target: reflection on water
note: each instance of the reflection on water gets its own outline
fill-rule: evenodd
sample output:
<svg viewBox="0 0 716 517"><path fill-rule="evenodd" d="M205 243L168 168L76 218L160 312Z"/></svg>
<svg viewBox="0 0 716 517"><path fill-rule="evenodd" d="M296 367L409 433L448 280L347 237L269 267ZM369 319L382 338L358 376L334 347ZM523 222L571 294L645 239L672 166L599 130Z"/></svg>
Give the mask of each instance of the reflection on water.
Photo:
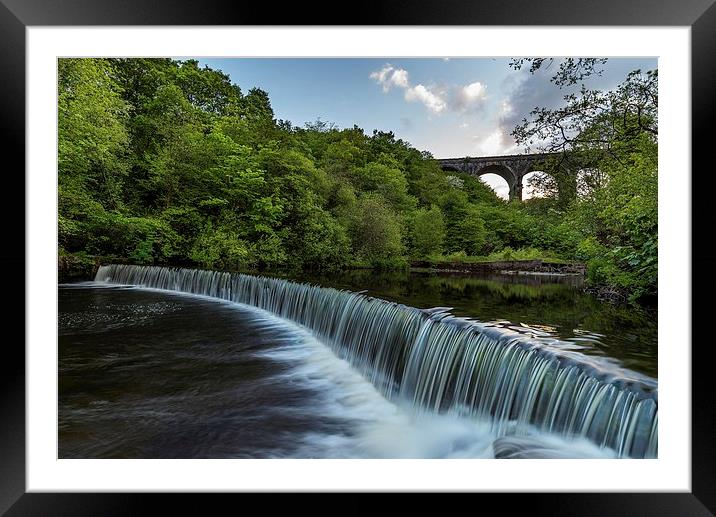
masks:
<svg viewBox="0 0 716 517"><path fill-rule="evenodd" d="M658 326L656 310L648 311L629 306L619 306L599 301L593 296L582 291L582 278L578 276L530 275L473 275L441 273L422 271L400 272L377 272L369 270L354 270L328 275L301 275L292 279L355 291L366 291L369 295L421 308L441 306L452 307L454 314L486 322L492 322L527 332L538 338L564 340L574 349L590 355L603 355L621 363L625 367L657 378L657 342Z"/></svg>

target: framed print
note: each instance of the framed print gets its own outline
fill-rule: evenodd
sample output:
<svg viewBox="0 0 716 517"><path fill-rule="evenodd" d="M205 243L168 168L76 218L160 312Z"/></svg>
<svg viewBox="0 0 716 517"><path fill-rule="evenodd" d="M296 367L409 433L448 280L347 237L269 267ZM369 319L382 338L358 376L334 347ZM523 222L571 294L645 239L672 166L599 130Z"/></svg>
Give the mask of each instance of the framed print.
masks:
<svg viewBox="0 0 716 517"><path fill-rule="evenodd" d="M11 515L54 513L119 513L142 504L143 492L465 492L496 498L515 491L531 510L553 515L556 504L567 514L711 514L716 509L708 353L694 331L708 321L708 304L693 297L709 280L692 283L713 261L690 250L710 229L708 174L693 165L707 154L712 136L716 8L706 1L617 4L588 2L504 5L460 2L402 8L378 4L357 9L352 24L313 16L322 9L294 6L273 13L216 4L67 2L0 0L3 141L6 155L19 157L8 198L22 202L5 204L7 293L24 290L24 310L9 293L7 308L25 312L25 352L15 345L4 365L1 509Z"/></svg>

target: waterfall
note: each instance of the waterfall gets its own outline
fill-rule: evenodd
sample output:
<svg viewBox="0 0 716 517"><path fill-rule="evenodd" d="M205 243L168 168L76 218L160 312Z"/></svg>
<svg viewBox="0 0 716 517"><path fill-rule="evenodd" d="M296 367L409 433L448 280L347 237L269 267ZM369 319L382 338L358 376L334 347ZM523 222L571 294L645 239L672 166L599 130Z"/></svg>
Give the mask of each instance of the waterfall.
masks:
<svg viewBox="0 0 716 517"><path fill-rule="evenodd" d="M656 457L658 449L658 405L656 380L601 360L532 339L523 334L453 316L442 309L422 310L348 291L260 276L189 269L126 265L103 265L97 272L96 281L191 293L254 306L306 327L338 356L346 360L390 399L406 401L421 411L448 412L468 417L490 419L497 436L525 433L529 427L568 437L584 437L601 446L613 449L619 457L645 458Z"/></svg>

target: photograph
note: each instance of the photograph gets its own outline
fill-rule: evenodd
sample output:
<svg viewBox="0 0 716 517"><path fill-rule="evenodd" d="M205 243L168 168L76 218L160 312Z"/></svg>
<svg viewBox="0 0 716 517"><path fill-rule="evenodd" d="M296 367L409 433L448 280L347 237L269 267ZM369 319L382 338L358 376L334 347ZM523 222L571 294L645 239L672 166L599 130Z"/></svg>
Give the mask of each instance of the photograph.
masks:
<svg viewBox="0 0 716 517"><path fill-rule="evenodd" d="M307 501L312 494L345 494L348 516L373 511L372 493L425 494L461 494L483 507L489 502L538 515L715 515L711 349L700 334L708 332L711 207L706 158L712 148L715 0L637 2L629 10L611 0L512 5L462 2L357 10L349 24L314 16L315 8L289 5L273 15L230 5L96 0L0 0L0 109L5 157L20 157L19 165L6 165L5 264L8 330L21 330L21 338L8 337L3 363L0 441L0 515L143 515L160 499L165 508L206 514L213 501L285 493L289 511L336 508Z"/></svg>
<svg viewBox="0 0 716 517"><path fill-rule="evenodd" d="M659 55L550 56L216 57L177 55L142 57L100 56L56 58L57 459L96 459L659 459Z"/></svg>

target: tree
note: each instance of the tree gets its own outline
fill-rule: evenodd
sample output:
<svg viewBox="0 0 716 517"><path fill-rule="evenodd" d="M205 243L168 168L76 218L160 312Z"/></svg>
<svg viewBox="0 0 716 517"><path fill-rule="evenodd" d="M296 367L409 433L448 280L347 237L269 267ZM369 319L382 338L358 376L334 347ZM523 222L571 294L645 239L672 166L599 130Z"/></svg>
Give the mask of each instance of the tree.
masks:
<svg viewBox="0 0 716 517"><path fill-rule="evenodd" d="M413 216L411 237L412 243L412 252L414 256L420 258L428 256L432 254L441 254L445 237L445 225L443 215L439 207L434 205L429 209L418 209Z"/></svg>
<svg viewBox="0 0 716 517"><path fill-rule="evenodd" d="M467 255L479 255L483 252L483 248L486 241L486 233L485 222L479 210L475 207L471 206L467 210L463 218L459 221L460 239L461 248Z"/></svg>
<svg viewBox="0 0 716 517"><path fill-rule="evenodd" d="M578 258L588 261L589 280L594 284L615 286L629 292L632 299L657 295L657 222L658 70L633 70L614 91L589 90L583 84L578 93L566 94L564 105L555 109L537 108L513 132L517 142L523 144L537 143L542 151L560 153L557 162L569 162L573 170L581 171L576 177L579 199L568 211L566 221L584 236L576 252ZM595 61L581 63L567 60L553 80L558 86L575 83L594 72ZM545 63L532 60L533 67L540 68Z"/></svg>
<svg viewBox="0 0 716 517"><path fill-rule="evenodd" d="M398 169L396 163L391 164L392 166L374 162L370 162L364 167L355 169L353 173L354 183L358 189L369 192L376 192L389 201L394 208L399 210L410 206L412 201L407 194L407 181L402 171Z"/></svg>
<svg viewBox="0 0 716 517"><path fill-rule="evenodd" d="M583 195L605 180L599 165L604 161L621 160L635 149L642 134L650 135L655 139L658 134L658 71L633 70L616 89L609 91L588 89L582 81L593 75L600 75L606 58L569 58L563 60L551 79L559 88L581 84L578 92L565 94L563 106L552 109L537 107L512 132L517 144L549 153L555 153L555 157L546 162L546 168L551 174L533 180L533 186L548 195L569 189ZM553 64L554 60L545 58L515 59L510 64L519 70L529 62L531 74Z"/></svg>
<svg viewBox="0 0 716 517"><path fill-rule="evenodd" d="M658 134L658 72L654 70L644 73L635 69L614 91L589 90L583 84L578 93L572 93L564 96L564 105L554 109L536 108L512 132L517 143L529 147L535 145L543 152L562 154L558 160L585 167L593 166L604 158L619 160L622 155L630 152L642 133L650 134L654 139Z"/></svg>
<svg viewBox="0 0 716 517"><path fill-rule="evenodd" d="M560 62L557 72L551 77L551 81L562 89L562 87L576 84L593 75L601 75L603 71L602 67L608 60L608 58L565 58ZM521 70L528 62L530 65L529 71L533 74L543 68L548 69L555 63L555 58L518 58L510 60L510 66L517 70Z"/></svg>
<svg viewBox="0 0 716 517"><path fill-rule="evenodd" d="M402 225L397 215L388 205L385 201L375 194L366 194L357 201L356 206L350 215L349 231L354 252L359 259L369 262L401 256L404 249L402 242Z"/></svg>
<svg viewBox="0 0 716 517"><path fill-rule="evenodd" d="M236 232L223 226L216 228L209 222L198 236L189 256L200 265L207 268L228 269L240 269L250 263L250 245L237 237Z"/></svg>
<svg viewBox="0 0 716 517"><path fill-rule="evenodd" d="M75 182L79 188L88 188L108 209L121 205L123 183L128 169L125 158L129 137L124 125L129 113L129 107L121 98L121 89L114 76L114 70L106 60L88 59L61 59L58 65L58 163L60 183Z"/></svg>

